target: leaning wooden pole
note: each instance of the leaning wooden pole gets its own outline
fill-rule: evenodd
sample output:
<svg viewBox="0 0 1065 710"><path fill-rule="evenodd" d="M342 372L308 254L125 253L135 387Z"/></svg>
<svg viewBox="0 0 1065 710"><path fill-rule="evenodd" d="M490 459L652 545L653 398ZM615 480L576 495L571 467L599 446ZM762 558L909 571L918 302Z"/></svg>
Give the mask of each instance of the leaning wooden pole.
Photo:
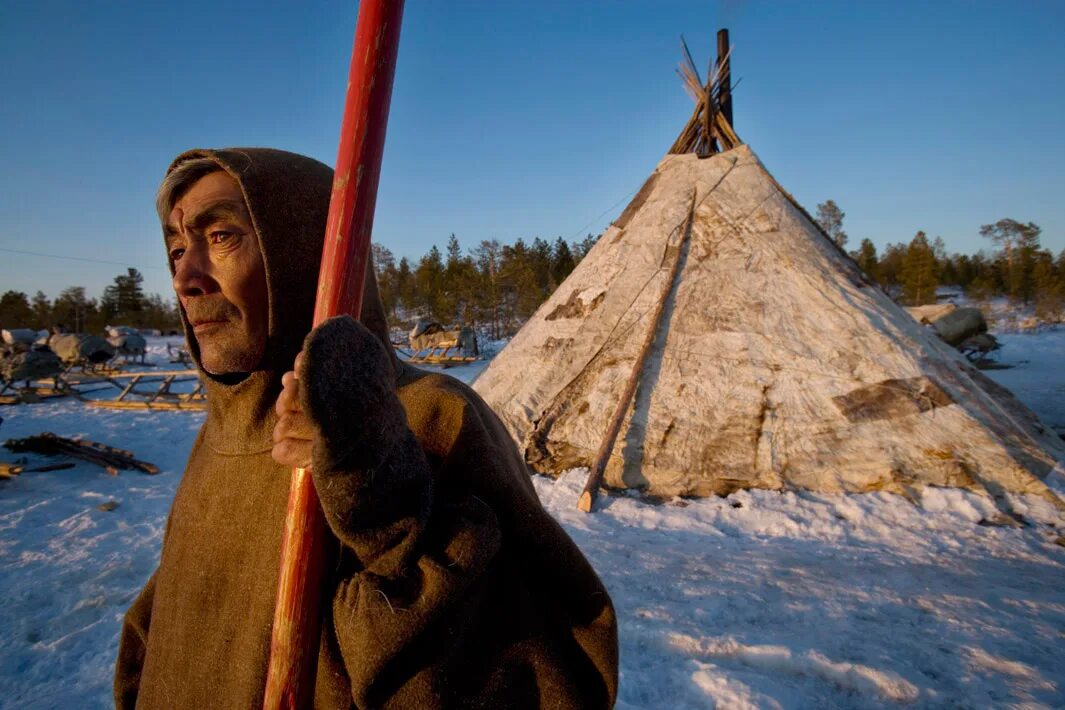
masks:
<svg viewBox="0 0 1065 710"><path fill-rule="evenodd" d="M338 314L360 315L384 142L398 47L404 0L361 0L351 59L341 133L326 228L314 315L314 325ZM268 710L312 707L320 639L320 606L323 583L325 523L309 469L296 468L293 472L281 551L281 562L263 707Z"/></svg>
<svg viewBox="0 0 1065 710"><path fill-rule="evenodd" d="M695 204L694 195L678 246L677 254L654 311L651 317L651 324L621 396L618 401L577 505L578 509L586 513L591 512L604 476L606 466L612 452L624 418L638 385L648 356L660 329L662 317L669 294L673 289L677 279L684 252L691 235Z"/></svg>

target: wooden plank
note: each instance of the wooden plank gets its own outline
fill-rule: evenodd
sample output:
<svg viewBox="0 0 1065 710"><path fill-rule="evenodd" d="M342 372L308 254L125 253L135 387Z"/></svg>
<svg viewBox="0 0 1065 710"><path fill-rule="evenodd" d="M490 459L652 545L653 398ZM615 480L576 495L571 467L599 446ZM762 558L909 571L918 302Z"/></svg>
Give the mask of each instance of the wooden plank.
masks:
<svg viewBox="0 0 1065 710"><path fill-rule="evenodd" d="M112 400L88 401L89 406L98 408L121 409L149 409L172 410L206 410L206 401L158 401L148 402L140 400L126 400L120 401Z"/></svg>

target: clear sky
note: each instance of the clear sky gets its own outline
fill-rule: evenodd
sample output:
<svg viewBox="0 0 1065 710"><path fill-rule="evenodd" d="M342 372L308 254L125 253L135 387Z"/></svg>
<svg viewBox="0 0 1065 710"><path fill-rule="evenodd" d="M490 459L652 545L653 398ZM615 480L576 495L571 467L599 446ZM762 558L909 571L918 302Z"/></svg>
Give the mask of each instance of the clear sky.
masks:
<svg viewBox="0 0 1065 710"><path fill-rule="evenodd" d="M1057 252L1065 247L1065 2L754 2L501 1L407 0L374 238L400 256L416 257L454 232L465 249L486 238L577 238L608 225L656 164L690 115L691 103L674 72L683 32L701 68L708 60L718 26L732 31L736 130L807 209L831 197L842 207L852 247L868 236L878 245L909 240L918 229L943 237L949 250L971 252L982 247L979 225L1007 217L1042 225L1044 244ZM257 2L6 2L0 7L0 288L55 295L65 286L82 285L95 298L126 264L142 269L149 292L170 293L152 195L170 158L186 148L252 144L298 151L333 164L356 11L355 2ZM116 262L102 264L19 254L10 249Z"/></svg>

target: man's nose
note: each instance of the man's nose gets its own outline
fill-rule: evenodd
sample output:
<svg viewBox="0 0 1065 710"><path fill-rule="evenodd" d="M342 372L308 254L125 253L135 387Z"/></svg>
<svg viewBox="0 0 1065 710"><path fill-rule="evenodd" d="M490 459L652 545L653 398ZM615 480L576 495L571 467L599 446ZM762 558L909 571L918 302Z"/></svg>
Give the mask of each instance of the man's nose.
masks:
<svg viewBox="0 0 1065 710"><path fill-rule="evenodd" d="M207 250L196 244L190 244L175 264L175 270L173 278L173 287L178 296L193 296L210 294L217 290L217 284L211 275L210 262Z"/></svg>

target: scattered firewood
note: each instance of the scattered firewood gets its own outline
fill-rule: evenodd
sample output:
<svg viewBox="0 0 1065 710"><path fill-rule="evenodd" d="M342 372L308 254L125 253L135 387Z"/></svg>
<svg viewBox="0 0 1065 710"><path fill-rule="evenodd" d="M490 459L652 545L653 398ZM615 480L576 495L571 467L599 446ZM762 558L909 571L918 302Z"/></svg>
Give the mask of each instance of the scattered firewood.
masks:
<svg viewBox="0 0 1065 710"><path fill-rule="evenodd" d="M8 440L3 446L13 452L30 452L53 456L68 456L81 459L102 467L113 475L117 475L119 469L137 469L149 474L156 474L160 470L155 465L136 459L131 452L88 440L63 438L49 432L25 438Z"/></svg>
<svg viewBox="0 0 1065 710"><path fill-rule="evenodd" d="M26 468L24 472L45 472L70 469L77 465L72 462L61 462L59 463L47 464L30 468Z"/></svg>

